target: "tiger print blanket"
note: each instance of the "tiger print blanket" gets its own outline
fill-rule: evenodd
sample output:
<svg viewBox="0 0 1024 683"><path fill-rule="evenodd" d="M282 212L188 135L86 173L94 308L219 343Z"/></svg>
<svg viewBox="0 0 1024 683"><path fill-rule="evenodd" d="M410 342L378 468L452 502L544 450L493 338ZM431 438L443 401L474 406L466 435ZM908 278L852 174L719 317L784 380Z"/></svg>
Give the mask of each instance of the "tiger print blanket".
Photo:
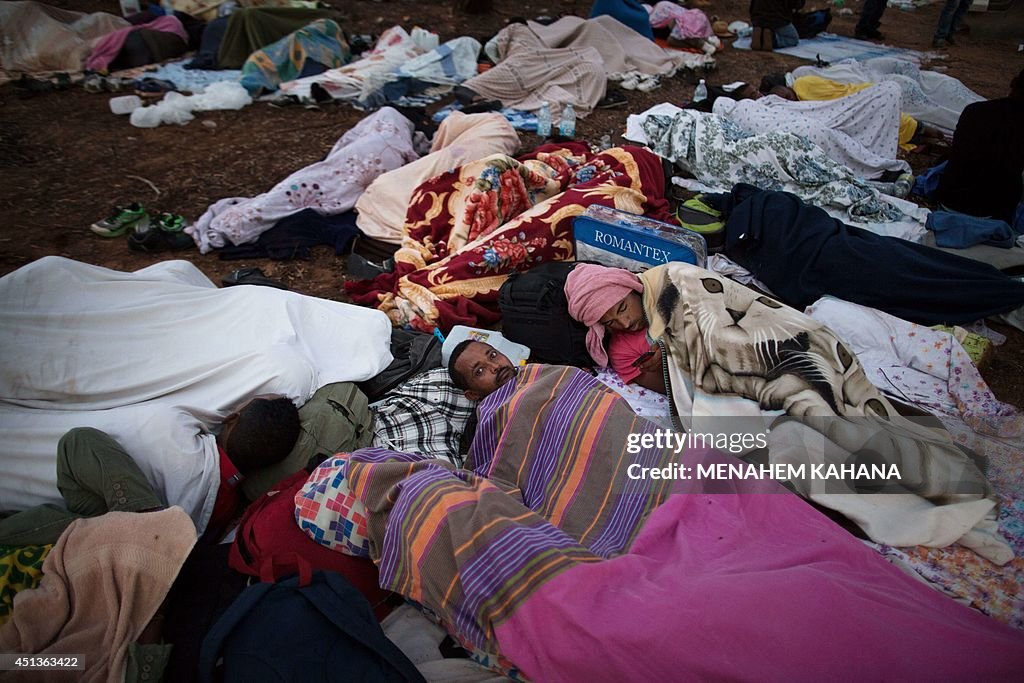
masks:
<svg viewBox="0 0 1024 683"><path fill-rule="evenodd" d="M826 327L800 312L726 278L688 264L672 263L650 269L640 276L644 286L644 306L652 339L661 339L673 401L683 428L699 433L751 427L743 416L768 429L767 450L752 456L772 464L803 465L802 476L789 478L794 490L817 503L840 512L860 526L874 541L895 546L919 545L940 547L958 542L1000 565L1012 560L1013 552L997 531L995 495L978 466L954 444L945 432L901 417L887 399L870 383L856 358Z"/></svg>

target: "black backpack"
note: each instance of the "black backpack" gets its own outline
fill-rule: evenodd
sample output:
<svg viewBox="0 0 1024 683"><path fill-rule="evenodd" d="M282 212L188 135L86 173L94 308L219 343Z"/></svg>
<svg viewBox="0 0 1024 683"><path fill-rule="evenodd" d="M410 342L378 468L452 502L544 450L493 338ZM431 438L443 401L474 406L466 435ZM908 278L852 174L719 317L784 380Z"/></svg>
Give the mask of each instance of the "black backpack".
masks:
<svg viewBox="0 0 1024 683"><path fill-rule="evenodd" d="M298 576L275 583L258 583L247 587L210 630L203 643L199 661L200 683L247 683L252 681L289 683L410 682L423 683L423 677L398 647L385 636L366 599L339 574L325 571L312 572L300 563Z"/></svg>
<svg viewBox="0 0 1024 683"><path fill-rule="evenodd" d="M550 262L539 265L524 273L512 272L499 291L499 304L502 314L502 333L507 339L530 347L532 360L552 364L588 367L594 365L586 346L587 327L569 316L567 301L564 290L566 278L575 266L576 262Z"/></svg>
<svg viewBox="0 0 1024 683"><path fill-rule="evenodd" d="M375 402L383 398L385 394L413 376L441 366L441 343L434 335L422 332L393 328L391 336L391 352L394 360L387 368L372 378L358 384L370 403Z"/></svg>

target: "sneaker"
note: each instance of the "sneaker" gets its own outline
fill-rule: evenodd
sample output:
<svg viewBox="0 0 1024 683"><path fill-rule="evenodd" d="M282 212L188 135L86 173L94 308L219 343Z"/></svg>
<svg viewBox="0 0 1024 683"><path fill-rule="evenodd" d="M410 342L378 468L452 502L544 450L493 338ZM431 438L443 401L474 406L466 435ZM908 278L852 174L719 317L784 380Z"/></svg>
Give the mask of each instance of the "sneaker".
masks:
<svg viewBox="0 0 1024 683"><path fill-rule="evenodd" d="M184 218L180 215L164 212L156 220L157 227L161 230L168 232L181 232L184 228L186 224Z"/></svg>
<svg viewBox="0 0 1024 683"><path fill-rule="evenodd" d="M129 235L128 245L131 250L136 251L153 253L167 251L177 251L193 247L195 243L191 236L183 232L170 232L160 229L149 229L141 230L137 229Z"/></svg>
<svg viewBox="0 0 1024 683"><path fill-rule="evenodd" d="M115 207L110 216L91 225L90 230L97 234L106 237L116 237L124 234L130 230L147 227L149 223L149 217L144 208L139 203L133 203L125 207Z"/></svg>
<svg viewBox="0 0 1024 683"><path fill-rule="evenodd" d="M659 77L655 75L651 75L646 77L637 84L636 90L643 92L648 92L660 86L660 81Z"/></svg>
<svg viewBox="0 0 1024 683"><path fill-rule="evenodd" d="M635 90L640 82L641 78L640 74L636 73L631 73L619 83L620 87L627 90Z"/></svg>
<svg viewBox="0 0 1024 683"><path fill-rule="evenodd" d="M931 44L932 48L940 49L948 47L950 43L946 39L942 38L934 38Z"/></svg>
<svg viewBox="0 0 1024 683"><path fill-rule="evenodd" d="M694 231L703 236L710 253L719 253L724 248L725 223L722 219L721 212L706 204L699 195L683 202L678 206L675 215L681 227Z"/></svg>

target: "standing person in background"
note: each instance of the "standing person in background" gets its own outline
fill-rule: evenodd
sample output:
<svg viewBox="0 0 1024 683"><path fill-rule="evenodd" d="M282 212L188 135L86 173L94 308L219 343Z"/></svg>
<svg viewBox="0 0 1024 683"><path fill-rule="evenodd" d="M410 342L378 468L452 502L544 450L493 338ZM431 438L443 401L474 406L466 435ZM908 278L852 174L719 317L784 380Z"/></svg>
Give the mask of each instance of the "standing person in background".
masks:
<svg viewBox="0 0 1024 683"><path fill-rule="evenodd" d="M775 49L796 46L799 42L799 35L793 23L794 13L801 9L804 5L805 0L751 0L750 9L751 24L754 28L751 40L751 49L769 51Z"/></svg>
<svg viewBox="0 0 1024 683"><path fill-rule="evenodd" d="M887 0L865 0L864 4L861 10L860 18L855 28L854 37L858 39L867 40L881 40L885 38L879 30L881 20L887 5Z"/></svg>
<svg viewBox="0 0 1024 683"><path fill-rule="evenodd" d="M946 0L937 25L936 31L933 37L932 48L944 48L955 43L953 36L961 26L962 22L974 0Z"/></svg>

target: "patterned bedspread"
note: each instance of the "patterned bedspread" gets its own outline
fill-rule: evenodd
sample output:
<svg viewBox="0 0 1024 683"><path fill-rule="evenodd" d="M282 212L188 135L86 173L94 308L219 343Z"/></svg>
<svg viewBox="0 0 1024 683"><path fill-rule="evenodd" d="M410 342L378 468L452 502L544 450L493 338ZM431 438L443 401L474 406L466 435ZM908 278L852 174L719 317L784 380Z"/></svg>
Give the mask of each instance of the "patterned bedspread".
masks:
<svg viewBox="0 0 1024 683"><path fill-rule="evenodd" d="M543 262L573 259L572 219L594 203L657 218L667 218L667 204L664 198L664 178L660 159L648 150L636 147L613 148L595 155L582 142L559 145L546 145L518 159L501 155L486 157L430 179L418 187L412 197L406 217L402 247L395 255L395 270L368 281L344 283L354 302L384 310L395 325L409 325L431 332L436 325L446 332L455 324L492 324L498 321L497 292L510 272L526 270Z"/></svg>
<svg viewBox="0 0 1024 683"><path fill-rule="evenodd" d="M899 548L878 544L871 544L882 554L897 564L911 569L945 592L988 615L1018 629L1024 629L1024 454L1019 445L992 437L983 437L971 432L967 426L945 416L942 420L957 441L968 445L988 458L987 475L1000 501L998 522L1000 531L1014 551L1015 559L1000 567L959 546L940 548L913 547Z"/></svg>

